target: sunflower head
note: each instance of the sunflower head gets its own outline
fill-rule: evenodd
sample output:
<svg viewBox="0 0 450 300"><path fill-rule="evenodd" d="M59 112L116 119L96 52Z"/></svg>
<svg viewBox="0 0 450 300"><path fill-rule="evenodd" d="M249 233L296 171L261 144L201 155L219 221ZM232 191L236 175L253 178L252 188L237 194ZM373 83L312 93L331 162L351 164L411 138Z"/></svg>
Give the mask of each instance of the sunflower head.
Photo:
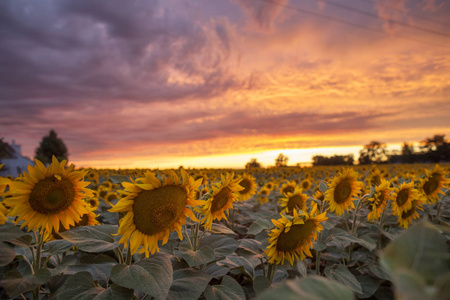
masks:
<svg viewBox="0 0 450 300"><path fill-rule="evenodd" d="M88 197L85 201L89 204L89 208L90 207L92 211L94 211L98 208L99 204L99 199L97 197L93 196L92 197Z"/></svg>
<svg viewBox="0 0 450 300"><path fill-rule="evenodd" d="M408 183L404 182L398 187L394 188L392 194L392 208L394 215L399 216L404 212L410 210L412 206L412 201L420 198L421 194L415 187L413 182Z"/></svg>
<svg viewBox="0 0 450 300"><path fill-rule="evenodd" d="M411 201L411 208L403 212L399 215L397 217L399 225L404 228L408 228L411 223L412 223L413 219L417 219L420 218L418 211L419 210L423 211L423 201L419 199Z"/></svg>
<svg viewBox="0 0 450 300"><path fill-rule="evenodd" d="M294 192L294 191L296 187L296 183L295 181L291 181L283 184L282 185L280 188L280 192L282 195L286 195L286 194Z"/></svg>
<svg viewBox="0 0 450 300"><path fill-rule="evenodd" d="M120 199L117 204L110 209L111 212L126 212L126 214L119 222L119 226L118 233L122 235L119 243L124 243L126 248L129 240L131 253L136 253L142 244L144 246L138 252L143 253L148 257L150 253L154 253L159 250L158 245L158 240L163 240L163 244L167 243L171 231L177 231L179 237L182 241L181 226L186 223L186 218L189 217L196 222L197 220L190 207L194 207L203 203L203 201L195 200L196 190L200 185L201 181L189 176L185 170L180 169L181 175L181 180L174 171L169 171L161 175L148 171L144 175L144 177L138 178L131 183L123 182L125 197Z"/></svg>
<svg viewBox="0 0 450 300"><path fill-rule="evenodd" d="M357 196L359 191L363 188L363 183L358 181L357 182L358 173L354 171L350 168L344 170L342 174L334 178L330 184L330 188L326 191L325 200L329 202L329 207L330 211L335 212L338 216L342 216L349 208L354 208L353 199Z"/></svg>
<svg viewBox="0 0 450 300"><path fill-rule="evenodd" d="M286 214L292 215L295 209L296 210L306 211L306 205L308 197L306 194L304 194L301 188L296 188L292 193L288 193L284 198L281 198L281 207L283 208L283 212L288 213Z"/></svg>
<svg viewBox="0 0 450 300"><path fill-rule="evenodd" d="M428 203L432 204L439 200L439 193L446 194L441 190L444 188L448 188L449 182L450 184L450 179L445 177L447 173L444 168L440 167L437 164L433 171L425 170L426 174L426 177L420 181L420 186L426 196Z"/></svg>
<svg viewBox="0 0 450 300"><path fill-rule="evenodd" d="M282 214L280 219L276 220L275 219L271 220L276 227L269 232L269 246L265 251L270 263L283 264L286 259L292 266L299 257L302 261L307 256L312 256L310 251L313 241L317 239L317 233L323 230L323 227L320 223L328 219L325 212L316 216L317 208L315 204L310 214L304 213L299 214L297 210L293 210L293 216L286 216Z"/></svg>
<svg viewBox="0 0 450 300"><path fill-rule="evenodd" d="M301 184L300 185L303 190L306 191L310 189L312 185L312 183L310 179L306 178L301 182Z"/></svg>
<svg viewBox="0 0 450 300"><path fill-rule="evenodd" d="M213 226L212 225L213 220L221 220L222 218L227 219L224 212L228 212L228 210L233 208L233 202L239 200L239 192L245 189L239 183L241 179L238 178L234 179L234 173L228 173L224 175L221 173L221 181L214 183L212 187L210 192L205 196L205 204L197 210L204 216L201 220L205 227L209 229Z"/></svg>
<svg viewBox="0 0 450 300"><path fill-rule="evenodd" d="M242 189L244 190L239 191L239 198L241 201L245 201L251 198L256 192L256 180L252 175L248 174L244 174L239 177L239 180L240 178L239 185L244 188Z"/></svg>
<svg viewBox="0 0 450 300"><path fill-rule="evenodd" d="M87 171L74 171L74 165L66 168L67 160L59 162L53 155L52 164L46 168L39 160L35 160L35 166L28 166L28 173L24 172L20 177L10 183L10 189L9 194L12 196L3 200L11 209L8 214L10 216L17 216L16 223L22 222L21 228L28 226L28 230L35 230L40 229L45 230L49 234L53 231L58 232L61 224L66 229L78 222L83 214L87 213L86 202L82 199L92 195L92 191L85 187L90 183L83 180Z"/></svg>
<svg viewBox="0 0 450 300"><path fill-rule="evenodd" d="M385 180L386 179L381 179L380 184L376 187L373 195L369 199L369 206L370 212L367 217L370 221L378 220L386 207L388 203L391 199L390 192L393 190L390 187L390 182Z"/></svg>

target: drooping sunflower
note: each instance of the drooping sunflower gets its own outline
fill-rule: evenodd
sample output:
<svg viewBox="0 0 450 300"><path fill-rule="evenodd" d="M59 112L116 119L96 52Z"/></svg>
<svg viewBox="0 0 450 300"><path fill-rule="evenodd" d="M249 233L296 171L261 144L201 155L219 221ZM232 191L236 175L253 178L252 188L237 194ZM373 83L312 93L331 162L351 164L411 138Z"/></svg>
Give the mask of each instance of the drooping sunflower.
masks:
<svg viewBox="0 0 450 300"><path fill-rule="evenodd" d="M99 199L95 195L91 197L88 197L85 201L89 204L90 208L94 211L98 208L99 204Z"/></svg>
<svg viewBox="0 0 450 300"><path fill-rule="evenodd" d="M369 206L370 212L367 217L367 219L372 221L380 219L381 214L384 210L391 199L390 192L393 190L390 187L390 182L385 180L386 179L381 179L380 184L376 186L374 194L369 199Z"/></svg>
<svg viewBox="0 0 450 300"><path fill-rule="evenodd" d="M320 223L328 219L325 212L316 216L317 209L317 205L314 205L310 213L311 214L303 213L299 215L296 209L293 211L293 217L281 215L282 218L277 220L272 219L273 224L276 226L269 234L269 242L270 244L265 251L270 263L283 264L285 260L288 260L291 265L294 265L295 260L299 258L302 260L307 256L305 255L312 257L310 250L312 246L313 241L317 239L317 233L323 230L323 227Z"/></svg>
<svg viewBox="0 0 450 300"><path fill-rule="evenodd" d="M308 196L304 194L302 189L300 188L296 188L293 192L289 193L283 198L280 198L281 202L280 206L284 209L281 211L291 215L292 215L293 211L297 209L304 211L306 211L307 206L307 202Z"/></svg>
<svg viewBox="0 0 450 300"><path fill-rule="evenodd" d="M240 178L233 179L235 173L228 173L224 175L221 173L221 181L217 182L212 185L212 189L205 197L205 204L201 207L199 207L197 211L201 213L203 216L201 220L205 227L206 228L211 229L213 220L221 220L223 217L226 221L227 219L224 213L233 208L233 202L238 201L239 199L239 191L245 190L243 189L245 188L239 185Z"/></svg>
<svg viewBox="0 0 450 300"><path fill-rule="evenodd" d="M287 195L285 194L294 192L296 187L296 183L295 181L291 181L289 182L283 183L281 187L280 188L280 193L283 195Z"/></svg>
<svg viewBox="0 0 450 300"><path fill-rule="evenodd" d="M3 200L11 209L8 214L10 216L17 216L16 223L23 221L21 228L28 226L28 230L36 230L40 228L49 234L53 231L58 232L61 224L66 229L78 222L83 214L88 213L86 206L87 205L83 198L92 196L92 191L85 187L90 184L84 178L86 171L82 170L78 171L74 171L74 166L65 167L68 161L64 160L60 162L53 155L52 163L49 167L45 167L43 163L36 159L34 167L28 165L28 173L24 172L21 178L11 181L9 194L13 197Z"/></svg>
<svg viewBox="0 0 450 300"><path fill-rule="evenodd" d="M341 216L350 208L354 208L353 199L357 196L359 191L363 188L363 183L358 181L357 182L358 172L353 171L350 167L342 172L342 174L334 178L330 184L330 188L326 191L325 200L329 202L329 207L330 211L335 212L337 216Z"/></svg>
<svg viewBox="0 0 450 300"><path fill-rule="evenodd" d="M417 199L420 197L419 190L415 189L414 182L407 183L405 182L398 187L394 188L392 194L392 210L394 215L399 216L404 212L410 210L412 206L412 201Z"/></svg>
<svg viewBox="0 0 450 300"><path fill-rule="evenodd" d="M168 241L170 232L177 231L179 237L182 241L181 226L186 223L186 218L189 217L193 220L198 221L190 207L194 207L203 203L203 201L195 200L196 189L200 186L201 180L195 181L184 169L180 169L182 181L174 171L169 171L161 176L157 175L150 171L145 172L143 177L138 178L132 183L124 182L122 183L126 197L120 199L118 203L109 210L111 212L126 212L126 214L119 222L119 226L118 233L122 235L118 243L123 243L126 247L129 240L131 253L136 253L141 245L144 246L138 251L148 257L150 252L152 254L159 250L158 241L162 240L164 245Z"/></svg>
<svg viewBox="0 0 450 300"><path fill-rule="evenodd" d="M263 187L259 190L258 195L258 200L260 204L267 203L269 202L269 198L268 198L271 192L270 190L265 187Z"/></svg>
<svg viewBox="0 0 450 300"><path fill-rule="evenodd" d="M444 168L440 167L436 165L434 170L432 171L425 169L426 177L420 181L420 186L426 196L428 203L432 204L439 200L438 193L445 194L442 190L444 188L448 188L448 184L450 183L450 179L445 177L447 174Z"/></svg>
<svg viewBox="0 0 450 300"><path fill-rule="evenodd" d="M248 174L244 174L240 176L239 186L243 187L243 190L239 191L239 198L241 201L245 201L251 198L256 192L256 180L252 175Z"/></svg>
<svg viewBox="0 0 450 300"><path fill-rule="evenodd" d="M314 194L313 197L315 199L322 201L324 201L325 197L324 193L318 189L317 189Z"/></svg>
<svg viewBox="0 0 450 300"><path fill-rule="evenodd" d="M420 216L418 212L418 210L422 210L423 212L422 204L423 206L423 201L419 199L417 200L413 200L411 204L411 208L403 212L402 213L402 214L397 216L398 222L400 226L406 229L412 223L413 219L417 219L421 217Z"/></svg>
<svg viewBox="0 0 450 300"><path fill-rule="evenodd" d="M368 177L367 176L367 180L369 184L369 185L373 186L377 186L381 184L382 175L380 170L378 168L374 167L371 171Z"/></svg>

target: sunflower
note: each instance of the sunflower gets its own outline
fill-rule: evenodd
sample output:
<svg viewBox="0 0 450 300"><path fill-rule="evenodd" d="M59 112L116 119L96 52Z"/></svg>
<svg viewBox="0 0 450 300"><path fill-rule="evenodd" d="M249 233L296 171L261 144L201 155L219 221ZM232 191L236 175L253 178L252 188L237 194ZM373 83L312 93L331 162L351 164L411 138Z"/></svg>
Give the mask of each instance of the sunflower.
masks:
<svg viewBox="0 0 450 300"><path fill-rule="evenodd" d="M89 209L89 212L83 215L82 215L81 219L72 226L70 226L69 230L76 227L86 226L90 226L99 225L99 222L95 218L99 216L95 214L92 209ZM62 228L61 228L59 232L53 232L53 237L56 239L62 239L62 237L58 234L67 230Z"/></svg>
<svg viewBox="0 0 450 300"><path fill-rule="evenodd" d="M2 203L4 202L0 202L0 225L1 225L5 224L7 220L8 220L6 216L8 212L8 208Z"/></svg>
<svg viewBox="0 0 450 300"><path fill-rule="evenodd" d="M223 218L226 220L225 212L233 208L233 203L239 199L239 191L245 190L243 189L245 188L239 185L240 178L233 179L234 175L233 173L228 173L224 175L221 173L221 181L213 184L212 189L205 197L206 203L196 211L200 212L204 217L200 220L206 228L211 229L213 220L220 220Z"/></svg>
<svg viewBox="0 0 450 300"><path fill-rule="evenodd" d="M408 183L404 182L398 187L393 189L392 197L393 201L392 202L392 208L394 215L399 216L404 212L410 210L412 206L412 201L419 198L419 191L415 187L413 182Z"/></svg>
<svg viewBox="0 0 450 300"><path fill-rule="evenodd" d="M427 202L431 204L439 200L438 193L445 194L442 190L444 188L448 188L448 184L450 183L450 179L444 177L447 175L445 169L436 165L434 171L425 170L426 173L426 177L420 181L420 185L427 198Z"/></svg>
<svg viewBox="0 0 450 300"><path fill-rule="evenodd" d="M374 167L371 171L370 174L367 178L368 183L373 186L377 186L381 184L381 180L382 176L381 172L378 168Z"/></svg>
<svg viewBox="0 0 450 300"><path fill-rule="evenodd" d="M325 196L322 191L321 192L318 188L314 193L313 198L321 201L324 201L325 197Z"/></svg>
<svg viewBox="0 0 450 300"><path fill-rule="evenodd" d="M312 184L311 180L310 180L307 178L303 180L300 185L301 185L302 189L305 191L309 190L311 188Z"/></svg>
<svg viewBox="0 0 450 300"><path fill-rule="evenodd" d="M107 203L111 204L111 201L115 200L119 198L119 195L115 192L108 192L108 194L104 197L106 198L104 198Z"/></svg>
<svg viewBox="0 0 450 300"><path fill-rule="evenodd" d="M308 197L307 195L303 194L303 192L301 188L296 188L292 193L288 193L285 198L281 198L281 207L284 208L283 211L284 212L291 215L295 209L298 209L304 211L306 210L306 204Z"/></svg>
<svg viewBox="0 0 450 300"><path fill-rule="evenodd" d="M82 215L88 212L86 205L87 205L83 198L92 196L92 191L86 187L90 183L83 180L87 171L74 171L74 166L65 167L68 161L64 160L59 163L54 155L50 167L45 167L43 163L36 159L34 167L28 165L28 173L23 173L22 177L10 182L10 195L13 196L4 200L5 204L12 208L11 209L8 216L17 216L16 223L23 221L21 228L28 226L28 230L45 229L49 234L53 231L58 232L61 224L63 228L67 229L80 220Z"/></svg>
<svg viewBox="0 0 450 300"><path fill-rule="evenodd" d="M379 219L381 214L387 206L389 200L391 200L390 192L393 190L390 187L390 182L385 180L386 179L381 179L380 184L375 188L375 192L369 199L370 204L369 205L369 209L372 211L367 215L368 220L374 221Z"/></svg>
<svg viewBox="0 0 450 300"><path fill-rule="evenodd" d="M342 174L334 178L330 184L330 188L326 191L325 200L329 202L330 211L335 212L338 216L342 216L344 213L344 211L348 211L349 207L354 209L353 199L363 187L363 183L357 181L358 173L354 171L350 168L344 170Z"/></svg>
<svg viewBox="0 0 450 300"><path fill-rule="evenodd" d="M7 178L0 177L0 197L3 194L6 188L6 186L8 186L10 182L11 181Z"/></svg>
<svg viewBox="0 0 450 300"><path fill-rule="evenodd" d="M189 176L185 170L181 169L182 182L174 171L170 171L161 176L149 171L144 174L144 177L138 178L133 183L123 182L124 192L127 196L120 199L118 203L109 210L111 212L126 212L126 214L119 222L119 226L118 233L122 235L118 243L123 243L126 248L129 240L131 253L136 253L141 245L143 246L138 253L145 253L145 257L149 257L149 253L153 254L159 250L158 245L158 240L163 240L163 244L167 243L171 231L177 231L180 240L182 241L181 226L186 223L186 218L189 217L196 222L197 220L189 205L193 207L202 204L204 201L194 200L195 194L195 190L200 186L201 180L195 181L194 178Z"/></svg>
<svg viewBox="0 0 450 300"><path fill-rule="evenodd" d="M239 186L243 187L243 190L239 191L239 198L241 201L245 201L251 198L256 192L256 180L252 175L248 174L244 174L240 176Z"/></svg>
<svg viewBox="0 0 450 300"><path fill-rule="evenodd" d="M85 200L89 205L92 210L93 211L94 211L98 208L99 204L99 199L97 197L93 196L94 197L89 197Z"/></svg>
<svg viewBox="0 0 450 300"><path fill-rule="evenodd" d="M293 212L293 217L287 217L282 214L279 220L272 219L273 224L276 226L269 234L269 245L265 252L269 259L270 263L284 264L285 259L289 261L291 265L294 265L294 261L300 257L301 261L306 257L305 255L312 257L310 250L312 247L312 242L317 239L317 233L323 230L323 227L320 223L328 219L325 212L319 215L316 215L317 209L317 205L314 205L310 214L304 213L299 215L296 209Z"/></svg>
<svg viewBox="0 0 450 300"><path fill-rule="evenodd" d="M282 185L280 188L280 193L283 195L287 195L285 194L294 192L296 187L296 183L295 181L291 181L283 184Z"/></svg>
<svg viewBox="0 0 450 300"><path fill-rule="evenodd" d="M411 208L403 212L402 213L402 214L397 216L398 222L400 226L406 229L412 223L413 219L417 219L421 217L418 213L418 209L423 211L422 204L424 203L420 200L413 200L411 203Z"/></svg>

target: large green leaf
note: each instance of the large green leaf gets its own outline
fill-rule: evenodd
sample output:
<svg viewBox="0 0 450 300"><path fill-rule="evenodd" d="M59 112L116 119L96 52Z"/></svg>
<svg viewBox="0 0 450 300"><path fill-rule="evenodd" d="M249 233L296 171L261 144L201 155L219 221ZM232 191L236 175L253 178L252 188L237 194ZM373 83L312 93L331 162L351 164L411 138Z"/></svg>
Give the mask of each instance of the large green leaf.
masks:
<svg viewBox="0 0 450 300"><path fill-rule="evenodd" d="M239 243L236 239L228 237L226 237L218 235L209 235L211 236L206 236L202 239L201 244L202 245L206 245L213 249L216 258L226 257L227 256L233 254L236 249L238 248L239 244Z"/></svg>
<svg viewBox="0 0 450 300"><path fill-rule="evenodd" d="M103 252L115 249L118 245L115 241L109 234L96 230L94 226L82 226L63 232L59 233L64 239L76 245L82 251L95 253L98 252Z"/></svg>
<svg viewBox="0 0 450 300"><path fill-rule="evenodd" d="M236 280L229 276L225 275L222 280L221 285L208 286L205 291L204 295L207 300L238 300L240 299L245 300L245 294L242 288Z"/></svg>
<svg viewBox="0 0 450 300"><path fill-rule="evenodd" d="M253 289L256 294L259 294L270 287L270 283L266 276L258 276L254 278L253 283Z"/></svg>
<svg viewBox="0 0 450 300"><path fill-rule="evenodd" d="M327 277L336 281L350 288L357 293L362 293L362 290L361 285L353 274L349 271L347 267L341 264L340 264L336 267L338 268L331 267L327 267L324 272L326 277Z"/></svg>
<svg viewBox="0 0 450 300"><path fill-rule="evenodd" d="M356 243L366 248L371 251L376 248L376 243L370 238L366 236L364 239L357 238L357 237L352 235L348 232L342 229L336 227L332 229L332 240L337 240L342 242L355 243Z"/></svg>
<svg viewBox="0 0 450 300"><path fill-rule="evenodd" d="M6 223L0 226L0 242L7 241L9 241L20 237L24 235L26 235L27 234L16 226L10 223Z"/></svg>
<svg viewBox="0 0 450 300"><path fill-rule="evenodd" d="M14 260L16 254L14 248L5 243L1 242L0 243L0 266L5 266L7 265Z"/></svg>
<svg viewBox="0 0 450 300"><path fill-rule="evenodd" d="M25 293L34 289L38 287L47 282L51 275L50 271L46 269L41 269L32 274L23 275L17 270L13 270L7 273L2 279L0 283L10 297L10 298L14 298L22 293Z"/></svg>
<svg viewBox="0 0 450 300"><path fill-rule="evenodd" d="M431 284L439 277L450 272L450 266L449 261L450 257L444 237L440 234L439 230L427 221L423 221L408 229L386 247L381 259L382 264L394 274L398 271L405 270L410 270L415 272L424 277L427 283Z"/></svg>
<svg viewBox="0 0 450 300"><path fill-rule="evenodd" d="M113 284L113 285L97 294L93 300L109 300L113 299L122 300L132 300L134 295L134 294L133 290L121 287L117 285Z"/></svg>
<svg viewBox="0 0 450 300"><path fill-rule="evenodd" d="M167 297L173 278L173 272L171 263L168 257L162 253L156 253L149 258L143 259L130 266L129 265L119 264L113 267L111 271L111 280L115 283L123 287L140 291L148 294L158 299L164 299Z"/></svg>
<svg viewBox="0 0 450 300"><path fill-rule="evenodd" d="M212 233L217 234L227 234L236 235L236 233L234 231L227 227L222 224L218 223L214 223L213 222L212 227L209 231Z"/></svg>
<svg viewBox="0 0 450 300"><path fill-rule="evenodd" d="M206 264L214 260L215 256L214 250L210 247L206 245L200 247L198 250L194 251L191 249L186 245L180 245L179 249L181 253L182 258L187 262L190 267L200 266L201 265Z"/></svg>
<svg viewBox="0 0 450 300"><path fill-rule="evenodd" d="M255 222L251 224L247 232L247 234L251 234L255 235L262 231L266 229L269 229L274 226L273 225L267 218L262 218L255 221Z"/></svg>
<svg viewBox="0 0 450 300"><path fill-rule="evenodd" d="M51 298L56 300L60 299L64 300L68 299L87 300L92 299L103 291L104 291L104 288L97 286L89 272L79 272L69 277L62 286L56 292Z"/></svg>
<svg viewBox="0 0 450 300"><path fill-rule="evenodd" d="M256 298L259 300L271 300L275 299L292 300L304 299L313 300L354 300L354 295L350 289L334 281L329 280L325 278L316 276L309 276L309 277L287 281L281 286L263 293L260 297Z"/></svg>
<svg viewBox="0 0 450 300"><path fill-rule="evenodd" d="M178 300L176 299L190 300L188 299L196 300L199 298L205 289L212 277L200 270L191 268L187 269L179 270L175 271L173 275L173 282L168 295L167 300Z"/></svg>
<svg viewBox="0 0 450 300"><path fill-rule="evenodd" d="M225 266L230 268L231 269L239 269L243 271L249 275L252 279L255 276L254 271L254 267L250 261L243 257L239 256L231 255L232 256L228 256L226 259L216 262L220 266Z"/></svg>
<svg viewBox="0 0 450 300"><path fill-rule="evenodd" d="M74 244L66 240L62 239L63 240L56 240L50 241L45 243L43 247L44 252L48 252L51 256L52 255L59 253L63 253L72 248Z"/></svg>

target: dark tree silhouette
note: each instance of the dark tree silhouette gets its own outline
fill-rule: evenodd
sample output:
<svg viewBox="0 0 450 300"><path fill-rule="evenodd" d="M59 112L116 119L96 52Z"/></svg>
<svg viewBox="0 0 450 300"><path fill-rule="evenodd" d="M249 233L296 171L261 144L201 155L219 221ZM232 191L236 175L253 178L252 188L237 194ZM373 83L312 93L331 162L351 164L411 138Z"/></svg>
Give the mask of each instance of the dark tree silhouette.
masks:
<svg viewBox="0 0 450 300"><path fill-rule="evenodd" d="M44 136L39 146L35 151L35 158L41 161L42 163L47 164L52 162L52 156L54 155L59 161L68 159L68 152L67 148L62 139L57 136L56 132L52 129L50 131L48 136Z"/></svg>
<svg viewBox="0 0 450 300"><path fill-rule="evenodd" d="M287 166L287 163L289 159L288 157L281 153L280 153L276 159L275 162L276 167L283 167Z"/></svg>
<svg viewBox="0 0 450 300"><path fill-rule="evenodd" d="M259 162L258 163L256 158L252 158L250 161L250 162L247 163L245 167L246 169L253 168L261 168L261 164Z"/></svg>
<svg viewBox="0 0 450 300"><path fill-rule="evenodd" d="M388 157L386 153L386 146L383 142L373 141L369 144L365 145L363 149L360 151L360 155L358 160L360 165L361 164L370 164L374 163L376 164L385 163L388 161Z"/></svg>

